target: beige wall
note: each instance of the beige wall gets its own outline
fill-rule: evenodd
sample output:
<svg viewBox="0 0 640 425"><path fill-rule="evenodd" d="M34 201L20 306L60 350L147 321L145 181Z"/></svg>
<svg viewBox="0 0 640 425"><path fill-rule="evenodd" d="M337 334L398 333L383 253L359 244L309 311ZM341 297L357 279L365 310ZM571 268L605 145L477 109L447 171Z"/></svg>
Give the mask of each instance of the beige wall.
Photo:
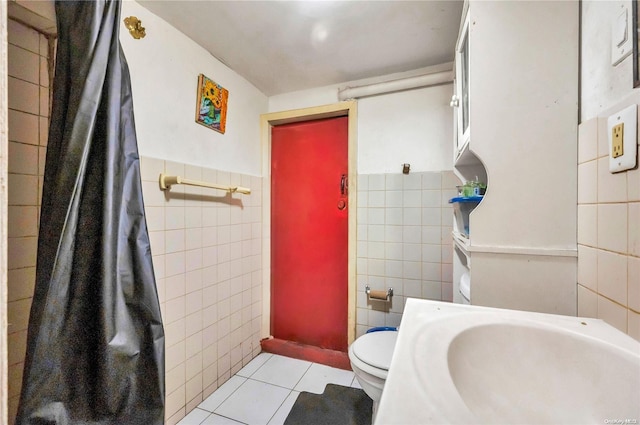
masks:
<svg viewBox="0 0 640 425"><path fill-rule="evenodd" d="M619 109L615 107L599 116L583 122L579 127L578 202L578 315L600 318L640 341L640 169L614 174L608 171L608 156L607 115ZM631 103L626 102L619 105L621 109Z"/></svg>
<svg viewBox="0 0 640 425"><path fill-rule="evenodd" d="M616 66L611 65L611 24L620 14L625 6L631 15L632 0L581 0L581 78L580 121L585 121L599 115L604 109L612 107L618 103L633 90L633 54L629 56Z"/></svg>
<svg viewBox="0 0 640 425"><path fill-rule="evenodd" d="M0 423L8 423L8 402L7 398L8 378L7 333L7 293L8 289L6 268L7 262L7 184L8 173L7 169L8 161L8 147L7 96L3 95L7 92L7 82L8 78L7 71L7 13L6 2L0 2L0 93L4 94L0 96L0 274L0 329Z"/></svg>
<svg viewBox="0 0 640 425"><path fill-rule="evenodd" d="M386 174L399 173L403 163L411 163L411 172L435 172L452 169L453 114L449 104L453 90L451 83L438 86L429 87L361 98L357 100L358 110L357 170L359 174ZM419 70L348 82L273 96L269 97L269 112L275 112L338 103L337 93L340 88L372 84L384 80L391 80L450 69L450 64L443 64ZM380 116L380 110L385 110L384 119Z"/></svg>
<svg viewBox="0 0 640 425"><path fill-rule="evenodd" d="M640 169L613 174L608 171L608 139L606 121L609 116L632 104L640 104L640 91L633 88L633 55L629 56L616 66L611 65L609 47L611 19L619 14L622 6L631 10L631 1L623 0L606 2L589 0L582 3L581 86L581 97L580 101L582 121L579 127L578 164L578 315L601 318L640 341Z"/></svg>
<svg viewBox="0 0 640 425"><path fill-rule="evenodd" d="M141 158L142 182L153 262L165 331L166 364L166 423L173 425L260 352L260 330L262 301L261 212L261 178L220 171L151 158ZM221 191L188 186L173 186L170 192L162 192L157 183L161 172L186 178L227 185L251 187L251 195L226 195Z"/></svg>
<svg viewBox="0 0 640 425"><path fill-rule="evenodd" d="M47 67L48 43L46 38L37 32L10 20L8 24L8 85L9 123L8 236L8 319L9 379L8 386L9 408L9 420L11 424L15 416L21 385L23 365L25 353L27 328L35 277L38 223L42 180L46 150L49 109L49 81Z"/></svg>
<svg viewBox="0 0 640 425"><path fill-rule="evenodd" d="M261 231L261 178L145 157L141 161L143 192L155 272L165 332L166 362L166 416L168 424L174 424L260 352L260 338L262 282ZM181 185L173 186L170 192L163 192L159 189L158 178L161 172L190 179L251 188L251 195L227 195L221 191Z"/></svg>
<svg viewBox="0 0 640 425"><path fill-rule="evenodd" d="M146 38L135 40L122 25L120 31L120 42L130 70L139 151L141 155L234 172L261 176L260 115L267 112L268 98L244 78L218 60L202 47L165 21L134 1L123 1L121 16L137 16L148 30ZM229 91L226 131L222 134L195 123L196 96L198 76L201 72Z"/></svg>

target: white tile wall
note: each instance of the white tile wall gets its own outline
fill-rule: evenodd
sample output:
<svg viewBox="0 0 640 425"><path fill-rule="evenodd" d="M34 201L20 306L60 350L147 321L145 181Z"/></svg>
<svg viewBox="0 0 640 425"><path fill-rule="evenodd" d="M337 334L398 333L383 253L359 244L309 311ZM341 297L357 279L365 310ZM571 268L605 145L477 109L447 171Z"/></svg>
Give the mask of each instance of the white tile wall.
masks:
<svg viewBox="0 0 640 425"><path fill-rule="evenodd" d="M166 416L168 424L175 424L260 352L259 336L261 317L261 178L230 173L151 158L143 157L140 162L147 221L150 232L153 259L165 329L166 362ZM252 188L251 195L235 194L231 196L217 190L177 185L172 187L170 192L160 192L158 178L161 172L214 183L243 185Z"/></svg>
<svg viewBox="0 0 640 425"><path fill-rule="evenodd" d="M614 174L608 172L606 118L594 118L581 124L579 128L578 201L578 315L600 318L640 341L640 169Z"/></svg>
<svg viewBox="0 0 640 425"><path fill-rule="evenodd" d="M9 395L9 422L13 424L21 387L26 345L26 333L34 286L42 176L44 172L48 127L49 84L47 67L48 53L48 42L43 35L14 21L8 20L8 59L9 89L8 93L9 109L8 113L9 129L8 162L9 181L8 206L8 287Z"/></svg>
<svg viewBox="0 0 640 425"><path fill-rule="evenodd" d="M409 297L452 301L452 251L450 234L452 229L453 212L447 201L455 195L455 187L458 183L452 171L415 173L409 174L378 174L358 176L357 281L356 319L358 336L364 333L368 328L376 326L397 326L400 321L405 301ZM395 292L391 303L368 300L364 290L367 284L374 290L385 290L392 287Z"/></svg>

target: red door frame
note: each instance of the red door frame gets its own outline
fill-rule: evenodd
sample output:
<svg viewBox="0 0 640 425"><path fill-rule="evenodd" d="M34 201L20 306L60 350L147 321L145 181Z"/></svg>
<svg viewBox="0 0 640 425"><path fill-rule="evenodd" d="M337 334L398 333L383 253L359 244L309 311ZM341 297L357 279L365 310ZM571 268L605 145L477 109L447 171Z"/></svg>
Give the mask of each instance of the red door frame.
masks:
<svg viewBox="0 0 640 425"><path fill-rule="evenodd" d="M350 345L355 339L356 287L356 241L357 175L356 133L357 125L357 105L355 101L346 101L335 104L317 107L265 114L261 115L261 133L263 166L262 201L262 265L263 269L262 282L262 309L261 338L266 338L270 336L271 300L271 284L270 280L271 248L270 238L271 220L270 212L271 208L271 127L288 123L343 116L348 116L349 188L350 195L348 201L349 214L348 251L348 319L347 340Z"/></svg>

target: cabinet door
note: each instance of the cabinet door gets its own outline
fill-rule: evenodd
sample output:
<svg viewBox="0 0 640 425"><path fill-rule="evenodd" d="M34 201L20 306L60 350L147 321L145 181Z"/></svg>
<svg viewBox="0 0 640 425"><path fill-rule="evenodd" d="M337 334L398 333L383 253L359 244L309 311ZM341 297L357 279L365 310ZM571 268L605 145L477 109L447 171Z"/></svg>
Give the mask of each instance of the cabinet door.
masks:
<svg viewBox="0 0 640 425"><path fill-rule="evenodd" d="M469 82L469 17L467 13L456 48L456 79L457 111L458 132L457 141L457 150L460 152L469 140L470 119L469 121L469 101L470 97Z"/></svg>

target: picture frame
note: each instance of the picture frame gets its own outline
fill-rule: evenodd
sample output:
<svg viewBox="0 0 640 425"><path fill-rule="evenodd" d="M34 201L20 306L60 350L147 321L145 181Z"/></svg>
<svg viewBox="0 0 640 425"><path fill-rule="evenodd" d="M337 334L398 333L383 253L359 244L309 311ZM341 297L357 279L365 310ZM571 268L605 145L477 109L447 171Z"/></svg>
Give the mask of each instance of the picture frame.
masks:
<svg viewBox="0 0 640 425"><path fill-rule="evenodd" d="M229 91L214 81L203 74L199 74L198 79L197 100L195 122L223 134L225 133L226 129L227 107Z"/></svg>

